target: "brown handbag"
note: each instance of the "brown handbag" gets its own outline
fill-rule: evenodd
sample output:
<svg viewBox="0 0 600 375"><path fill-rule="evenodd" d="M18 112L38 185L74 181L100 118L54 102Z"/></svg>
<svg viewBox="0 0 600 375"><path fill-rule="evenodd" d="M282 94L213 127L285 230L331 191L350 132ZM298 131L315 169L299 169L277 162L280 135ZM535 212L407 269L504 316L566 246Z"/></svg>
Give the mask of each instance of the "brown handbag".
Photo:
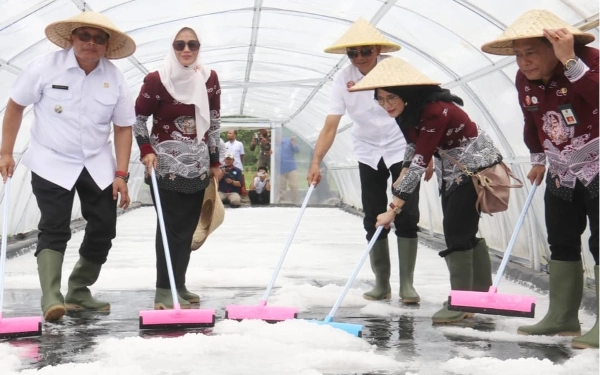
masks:
<svg viewBox="0 0 600 375"><path fill-rule="evenodd" d="M464 167L461 163L442 150L439 152L444 154L450 161L456 165L466 174L471 178L478 196L475 207L478 211L492 215L494 213L506 211L508 206L511 188L522 188L523 182L515 176L510 169L504 162L500 162L476 173L471 172ZM519 184L511 184L511 178L519 182Z"/></svg>

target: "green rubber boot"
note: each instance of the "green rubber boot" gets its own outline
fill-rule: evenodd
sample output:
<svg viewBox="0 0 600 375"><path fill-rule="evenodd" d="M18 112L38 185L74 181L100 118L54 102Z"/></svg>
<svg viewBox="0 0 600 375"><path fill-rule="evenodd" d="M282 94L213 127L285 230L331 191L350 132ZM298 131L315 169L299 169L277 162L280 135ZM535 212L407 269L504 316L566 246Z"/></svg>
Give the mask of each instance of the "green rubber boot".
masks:
<svg viewBox="0 0 600 375"><path fill-rule="evenodd" d="M473 249L473 291L487 292L492 284L491 267L491 263L488 248L485 239L480 239Z"/></svg>
<svg viewBox="0 0 600 375"><path fill-rule="evenodd" d="M37 256L38 273L42 291L41 306L45 321L57 321L67 312L64 304L64 298L60 292L61 284L62 267L64 255L62 253L49 249L43 249Z"/></svg>
<svg viewBox="0 0 600 375"><path fill-rule="evenodd" d="M375 242L369 254L370 258L371 267L375 275L375 287L370 291L363 294L363 298L370 300L387 300L391 299L390 272L391 269L389 253L389 247L387 238Z"/></svg>
<svg viewBox="0 0 600 375"><path fill-rule="evenodd" d="M473 249L469 250L461 251L456 251L449 254L445 258L450 275L451 290L472 290L473 280ZM458 322L473 315L471 314L459 311L452 311L447 309L447 301L445 301L442 308L433 315L432 318L433 324L441 324Z"/></svg>
<svg viewBox="0 0 600 375"><path fill-rule="evenodd" d="M595 348L599 348L599 339L598 316L599 311L598 306L599 272L599 267L597 264L594 268L596 288L596 320L595 324L591 330L582 336L576 337L572 341L572 347L580 349Z"/></svg>
<svg viewBox="0 0 600 375"><path fill-rule="evenodd" d="M68 292L65 298L65 305L68 311L99 311L106 312L110 311L110 303L98 300L93 297L88 287L92 285L97 281L102 265L94 263L80 256L79 260L75 265L69 278L68 285Z"/></svg>
<svg viewBox="0 0 600 375"><path fill-rule="evenodd" d="M582 298L583 290L583 267L581 261L561 261L549 260L549 308L547 313L543 319L537 324L519 327L517 332L522 335L545 335L578 336L581 334L580 323L578 317L578 313Z"/></svg>
<svg viewBox="0 0 600 375"><path fill-rule="evenodd" d="M399 265L400 285L399 295L403 304L415 304L420 302L420 297L413 286L413 278L416 261L418 244L418 238L407 238L397 237Z"/></svg>
<svg viewBox="0 0 600 375"><path fill-rule="evenodd" d="M180 298L182 298L190 303L194 303L195 304L200 303L200 296L187 290L186 286L185 285L177 289L177 291Z"/></svg>
<svg viewBox="0 0 600 375"><path fill-rule="evenodd" d="M173 301L172 294L170 289L157 288L155 293L154 308L156 310L162 310L173 309ZM191 304L186 300L178 296L178 301L181 309L187 309L191 308Z"/></svg>

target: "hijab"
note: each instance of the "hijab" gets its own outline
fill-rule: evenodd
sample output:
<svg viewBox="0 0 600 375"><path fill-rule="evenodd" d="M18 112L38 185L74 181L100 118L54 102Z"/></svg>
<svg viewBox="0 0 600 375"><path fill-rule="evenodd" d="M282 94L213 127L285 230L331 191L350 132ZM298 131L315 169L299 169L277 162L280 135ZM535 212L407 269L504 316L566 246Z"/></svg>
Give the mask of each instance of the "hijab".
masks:
<svg viewBox="0 0 600 375"><path fill-rule="evenodd" d="M179 28L172 38L170 39L169 48L163 64L158 70L161 81L169 94L176 100L185 104L193 104L195 107L195 120L197 136L197 141L200 142L210 125L210 112L206 82L210 77L211 73L210 69L201 65L198 59L188 66L184 66L180 64L177 58L172 44L176 39L178 34L184 29L188 29L197 35L192 28L183 26Z"/></svg>
<svg viewBox="0 0 600 375"><path fill-rule="evenodd" d="M405 108L401 114L395 119L400 126L417 126L420 122L422 111L427 103L436 101L453 102L462 106L464 105L463 100L446 89L442 89L439 85L415 85L411 86L405 86L383 87L382 89L398 96L405 102Z"/></svg>

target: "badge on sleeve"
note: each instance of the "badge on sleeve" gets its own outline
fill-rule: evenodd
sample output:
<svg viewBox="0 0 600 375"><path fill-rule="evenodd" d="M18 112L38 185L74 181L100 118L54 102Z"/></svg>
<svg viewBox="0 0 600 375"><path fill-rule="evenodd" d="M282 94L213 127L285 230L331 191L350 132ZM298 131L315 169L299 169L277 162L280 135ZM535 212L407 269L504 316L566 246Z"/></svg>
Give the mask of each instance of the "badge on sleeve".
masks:
<svg viewBox="0 0 600 375"><path fill-rule="evenodd" d="M558 106L559 109L564 121L567 125L568 126L575 126L579 124L577 117L575 113L571 104L563 104Z"/></svg>

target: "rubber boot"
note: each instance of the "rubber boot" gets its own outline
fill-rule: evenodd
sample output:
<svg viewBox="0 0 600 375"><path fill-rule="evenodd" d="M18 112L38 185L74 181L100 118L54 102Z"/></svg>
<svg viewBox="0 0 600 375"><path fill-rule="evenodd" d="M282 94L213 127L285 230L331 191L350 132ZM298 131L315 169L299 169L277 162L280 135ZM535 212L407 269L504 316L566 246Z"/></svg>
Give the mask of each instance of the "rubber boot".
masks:
<svg viewBox="0 0 600 375"><path fill-rule="evenodd" d="M172 294L170 289L157 288L155 293L154 308L156 310L165 310L173 308L173 301ZM189 302L179 296L178 297L178 301L181 309L188 309L192 307Z"/></svg>
<svg viewBox="0 0 600 375"><path fill-rule="evenodd" d="M80 256L79 260L74 267L68 281L68 292L65 298L65 305L68 311L99 311L106 312L110 311L110 303L94 299L88 287L92 285L97 281L102 265L94 263Z"/></svg>
<svg viewBox="0 0 600 375"><path fill-rule="evenodd" d="M594 268L596 289L596 320L595 324L590 331L583 335L578 337L575 337L572 341L572 347L580 349L595 348L599 348L599 339L598 316L599 311L598 308L598 303L599 275L599 267L597 264Z"/></svg>
<svg viewBox="0 0 600 375"><path fill-rule="evenodd" d="M187 290L187 289L185 285L184 286L177 288L177 290L179 297L189 302L190 303L200 303L200 296Z"/></svg>
<svg viewBox="0 0 600 375"><path fill-rule="evenodd" d="M67 312L64 304L64 298L60 292L61 284L62 267L64 255L62 253L49 249L44 249L37 255L38 273L42 291L41 306L45 321L57 321Z"/></svg>
<svg viewBox="0 0 600 375"><path fill-rule="evenodd" d="M583 292L583 266L581 261L561 261L549 260L549 308L547 313L541 321L534 325L522 326L518 328L518 333L524 335L545 335L578 336L581 334L580 323L578 317L578 313L582 298Z"/></svg>
<svg viewBox="0 0 600 375"><path fill-rule="evenodd" d="M391 299L390 272L391 269L389 253L389 247L387 238L375 242L369 254L370 258L371 267L375 275L375 287L370 291L363 294L363 298L370 300L387 300Z"/></svg>
<svg viewBox="0 0 600 375"><path fill-rule="evenodd" d="M452 290L472 290L473 280L473 249L462 251L455 251L446 256L445 258L450 275L450 284ZM433 315L432 318L433 324L437 324L452 323L460 321L473 315L471 314L459 311L452 311L447 309L447 301L445 301L442 308Z"/></svg>
<svg viewBox="0 0 600 375"><path fill-rule="evenodd" d="M492 284L491 267L491 263L488 248L485 239L480 239L478 243L474 246L473 251L473 291L487 292Z"/></svg>
<svg viewBox="0 0 600 375"><path fill-rule="evenodd" d="M415 304L420 302L420 297L413 286L413 279L418 247L418 238L407 238L397 237L399 265L400 287L399 295L403 304Z"/></svg>

